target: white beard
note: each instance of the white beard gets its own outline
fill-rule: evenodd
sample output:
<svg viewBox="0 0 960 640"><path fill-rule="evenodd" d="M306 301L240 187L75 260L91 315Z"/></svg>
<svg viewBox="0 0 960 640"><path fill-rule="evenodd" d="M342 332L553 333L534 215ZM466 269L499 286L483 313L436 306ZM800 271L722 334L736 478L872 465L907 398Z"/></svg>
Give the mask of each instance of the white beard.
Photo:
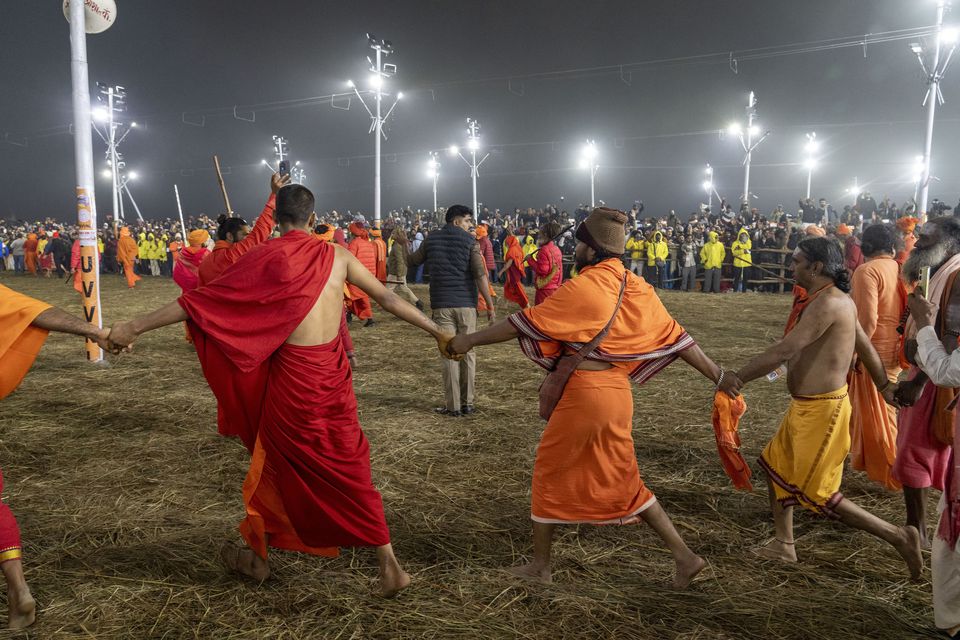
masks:
<svg viewBox="0 0 960 640"><path fill-rule="evenodd" d="M956 242L952 240L945 240L926 249L913 249L903 266L903 277L908 282L916 282L920 280L922 269L927 268L934 268L939 266L960 250Z"/></svg>

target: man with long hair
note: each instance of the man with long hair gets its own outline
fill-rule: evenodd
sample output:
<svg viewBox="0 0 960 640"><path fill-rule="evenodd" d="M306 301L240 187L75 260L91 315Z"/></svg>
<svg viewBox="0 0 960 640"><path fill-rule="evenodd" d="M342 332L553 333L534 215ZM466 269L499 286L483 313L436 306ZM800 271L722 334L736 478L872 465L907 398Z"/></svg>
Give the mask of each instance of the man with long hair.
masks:
<svg viewBox="0 0 960 640"><path fill-rule="evenodd" d="M871 534L891 544L904 559L911 579L918 579L923 567L918 530L912 526L897 527L875 516L843 496L839 490L845 461L850 449L850 405L845 378L855 352L885 400L892 403L896 385L889 380L881 359L857 320L857 309L847 294L850 289L849 277L838 243L824 237L802 239L793 255L792 268L796 282L806 293L796 297L784 337L736 372L727 372L718 388L735 394L744 385L786 364L791 403L777 433L765 448L759 461L767 475L769 497L774 519L775 537L756 551L763 557L789 562L797 562L793 526L793 508L797 505Z"/></svg>

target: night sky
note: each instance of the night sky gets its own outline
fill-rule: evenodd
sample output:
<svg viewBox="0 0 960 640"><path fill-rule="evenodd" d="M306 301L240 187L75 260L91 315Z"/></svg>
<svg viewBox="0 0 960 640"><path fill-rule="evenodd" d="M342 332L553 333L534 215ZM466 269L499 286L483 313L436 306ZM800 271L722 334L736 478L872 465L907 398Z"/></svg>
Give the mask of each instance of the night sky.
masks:
<svg viewBox="0 0 960 640"><path fill-rule="evenodd" d="M757 92L760 125L773 133L755 152L751 189L762 212L782 203L793 209L806 187L806 170L801 167L805 131L816 131L823 144L822 160L813 180L813 195L842 205L855 176L879 200L886 193L899 203L913 194L910 166L923 145L923 75L906 41L837 50L740 61L736 75L720 57L693 64L650 65L627 74L590 72L531 78L529 74L768 47L927 26L935 22L934 0L670 0L589 2L412 0L386 2L118 0L117 21L108 32L87 36L91 80L127 87L130 118L146 125L131 134L121 149L140 178L129 185L146 218L176 216L173 185L178 184L187 214L223 210L209 156L219 154L234 210L243 215L255 216L267 194L269 174L258 162L271 156L273 134L287 137L292 158L302 162L319 208L370 212L373 204L373 143L367 114L354 98L349 111L302 99L345 91L348 77L366 87L366 31L393 42L398 73L387 86L405 93L388 126L383 165L383 209L431 206L431 181L426 176L427 151L464 143L467 115L481 121L483 149L493 152L481 169L478 200L490 208L539 207L564 197L567 209L589 200L588 172L578 168L578 153L588 137L599 145L598 198L621 209L643 199L650 214L689 213L702 201L703 166L713 164L719 193L735 200L743 187L739 142L716 133L734 119L743 119L748 91ZM42 217L75 218L73 140L66 127L71 122L69 30L58 0L2 1L0 91L0 217L27 219ZM951 68L942 89L947 102L938 112L933 173L940 178L929 194L955 204L959 193L953 143L960 131L960 68ZM460 159L442 155L440 205L470 201L469 170ZM109 181L102 178L104 145L93 136L100 219L110 212ZM248 105L289 100L284 108L250 110Z"/></svg>

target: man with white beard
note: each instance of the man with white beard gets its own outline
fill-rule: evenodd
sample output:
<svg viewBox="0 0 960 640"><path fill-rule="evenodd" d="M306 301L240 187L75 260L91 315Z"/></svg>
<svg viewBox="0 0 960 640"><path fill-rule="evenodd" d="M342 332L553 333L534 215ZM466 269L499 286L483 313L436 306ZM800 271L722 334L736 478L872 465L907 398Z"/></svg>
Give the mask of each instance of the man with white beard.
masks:
<svg viewBox="0 0 960 640"><path fill-rule="evenodd" d="M923 546L930 546L926 528L925 506L928 488L944 491L952 443L954 410L951 403L957 390L951 387L938 387L920 367L916 357L918 325L911 317L905 324L905 355L911 366L906 381L898 385L897 398L902 407L898 419L897 455L892 471L893 477L903 485L908 524L918 528ZM948 354L957 348L960 331L960 286L954 286L960 267L960 219L949 217L933 218L921 227L918 239L903 268L903 277L908 284L919 282L924 268L931 268L929 291L925 292L927 299L939 305L940 311L932 327Z"/></svg>

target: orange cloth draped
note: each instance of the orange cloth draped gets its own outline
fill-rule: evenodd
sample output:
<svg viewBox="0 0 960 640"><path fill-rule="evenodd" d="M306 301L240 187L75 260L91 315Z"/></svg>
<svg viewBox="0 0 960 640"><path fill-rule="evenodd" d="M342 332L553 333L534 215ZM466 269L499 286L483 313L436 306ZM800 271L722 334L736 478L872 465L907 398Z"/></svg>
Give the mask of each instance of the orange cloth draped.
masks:
<svg viewBox="0 0 960 640"><path fill-rule="evenodd" d="M117 248L117 261L122 265L124 274L129 288L133 288L137 282L141 279L135 272L134 267L134 260L139 256L139 249L135 240L130 235L129 227L123 227L120 232Z"/></svg>
<svg viewBox="0 0 960 640"><path fill-rule="evenodd" d="M482 295L478 293L478 297L477 312L483 312L489 310ZM489 292L492 302L496 304L497 295L492 285L488 281Z"/></svg>
<svg viewBox="0 0 960 640"><path fill-rule="evenodd" d="M750 491L754 488L751 482L752 471L740 452L741 442L738 431L739 421L746 411L747 407L742 395L734 399L725 393L715 392L712 422L714 427L718 450L723 468L726 474L731 480L736 488Z"/></svg>
<svg viewBox="0 0 960 640"><path fill-rule="evenodd" d="M334 261L334 248L298 230L254 248L212 282L185 294L178 300L188 314L204 373L222 408L221 434L240 436L253 455L244 490L247 517L240 528L249 545L264 558L268 546L326 555L333 554L335 546L379 546L390 542L381 500L371 481L368 444L359 425L350 369L340 336L323 345L299 346L284 343L315 304L328 280Z"/></svg>
<svg viewBox="0 0 960 640"><path fill-rule="evenodd" d="M367 239L367 232L355 223L350 225L350 230L355 236L348 245L348 249L372 275L377 276L377 251L375 245ZM372 318L373 314L369 296L360 288L348 283L347 286L349 293L348 310L360 320Z"/></svg>
<svg viewBox="0 0 960 640"><path fill-rule="evenodd" d="M902 282L898 263L891 257L884 256L870 259L859 267L853 274L851 296L857 308L860 325L877 351L891 381L895 383L900 373L899 356L900 334L896 331L906 306L907 292ZM848 377L849 394L852 407L850 426L851 434L851 462L854 469L865 471L870 479L893 491L902 487L892 476L892 468L896 458L897 422L897 409L886 403L862 364L858 363Z"/></svg>
<svg viewBox="0 0 960 640"><path fill-rule="evenodd" d="M34 361L48 334L47 330L41 329L32 325L36 317L52 305L19 293L0 284L0 400L10 394L20 383Z"/></svg>
<svg viewBox="0 0 960 640"><path fill-rule="evenodd" d="M523 286L522 279L524 275L524 257L522 248L515 236L510 235L506 237L506 248L505 261L513 261L506 273L506 280L504 286L504 297L508 300L514 302L524 309L529 306L529 300Z"/></svg>
<svg viewBox="0 0 960 640"><path fill-rule="evenodd" d="M233 243L223 240L218 240L215 244L214 248L207 257L200 265L198 270L199 286L203 286L217 278L223 271L251 249L269 239L274 229L275 194L271 194L252 230L243 240Z"/></svg>
<svg viewBox="0 0 960 640"><path fill-rule="evenodd" d="M614 365L610 369L599 371L574 371L547 425L538 448L533 477L532 519L539 522L631 523L637 521L640 513L656 501L640 477L632 435L632 397L629 380L642 384L674 360L682 350L695 343L666 310L650 285L635 275L628 273L623 303L605 339L589 358ZM508 319L518 331L521 349L528 358L549 371L563 352L581 348L605 326L614 311L625 269L619 259L611 259L584 269L578 278L568 281L542 304L513 314Z"/></svg>
<svg viewBox="0 0 960 640"><path fill-rule="evenodd" d="M383 240L379 237L375 237L372 241L375 249L375 269L374 274L381 283L385 283L387 278L387 268L386 264L387 256L387 247Z"/></svg>
<svg viewBox="0 0 960 640"><path fill-rule="evenodd" d="M37 274L38 258L37 254L38 246L38 242L37 235L33 233L29 233L23 246L25 267L27 271L35 275Z"/></svg>

